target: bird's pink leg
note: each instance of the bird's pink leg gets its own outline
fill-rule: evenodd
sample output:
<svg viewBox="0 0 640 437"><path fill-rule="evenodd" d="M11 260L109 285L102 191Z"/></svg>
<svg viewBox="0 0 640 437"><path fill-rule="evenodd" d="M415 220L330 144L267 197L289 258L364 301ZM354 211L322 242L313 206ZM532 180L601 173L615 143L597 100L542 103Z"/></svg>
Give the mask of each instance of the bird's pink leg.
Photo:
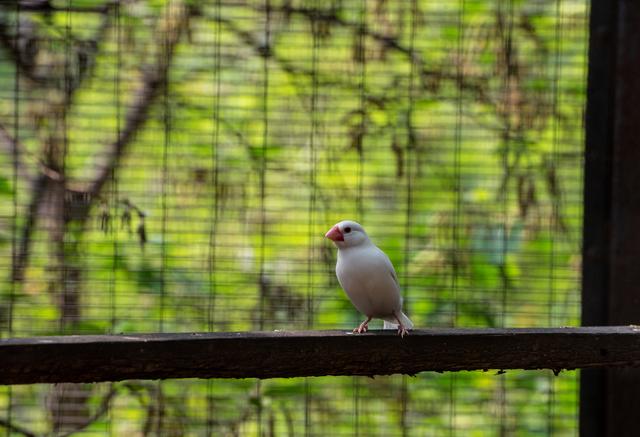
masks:
<svg viewBox="0 0 640 437"><path fill-rule="evenodd" d="M368 316L366 320L359 325L359 327L355 328L353 331L353 333L363 333L367 332L368 328L368 324L372 319L373 318Z"/></svg>
<svg viewBox="0 0 640 437"><path fill-rule="evenodd" d="M408 331L404 326L398 317L395 312L393 314L398 323L398 335L402 338L406 335L408 335Z"/></svg>

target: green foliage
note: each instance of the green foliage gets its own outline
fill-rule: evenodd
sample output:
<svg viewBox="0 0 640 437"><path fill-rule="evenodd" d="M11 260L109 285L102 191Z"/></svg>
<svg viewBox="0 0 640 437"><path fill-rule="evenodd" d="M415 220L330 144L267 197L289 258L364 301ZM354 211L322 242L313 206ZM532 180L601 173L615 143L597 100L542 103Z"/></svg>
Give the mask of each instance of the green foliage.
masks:
<svg viewBox="0 0 640 437"><path fill-rule="evenodd" d="M89 199L87 220L67 219L56 238L55 202L43 200L23 281L5 281L0 296L0 325L3 337L78 333L279 329L351 329L360 319L339 288L333 272L336 251L321 237L333 223L348 217L362 222L376 243L388 253L398 272L408 313L418 326L557 326L578 324L581 217L582 110L585 96L586 2L432 2L428 1L318 2L270 1L268 32L263 2L190 2L188 28L173 51L165 87L159 86L144 123L136 131L100 194ZM87 430L100 436L109 425L112 434L213 435L301 435L307 423L312 434L419 435L575 435L577 374L509 371L375 378L325 378L265 381L182 381L117 383L109 415L100 416ZM23 38L51 42L37 47L32 66L18 68L6 48L0 51L0 126L17 125L24 164L37 174L43 165L64 173L68 190L81 193L112 154L110 148L126 127L157 54L162 49L177 0L122 2L76 0L51 2L59 10L22 13ZM0 155L0 269L9 279L13 253L25 228L33 189L27 180L14 185L12 153ZM15 420L47 433L47 418L37 403L48 388L39 386L0 392L0 412L20 404ZM66 321L60 295L73 287L79 299L79 320ZM95 386L86 404L95 412L111 386ZM2 24L15 33L15 11L0 6ZM80 281L61 279L62 266L80 274ZM105 6L108 14L76 11ZM69 210L85 206L57 198ZM68 87L75 89L65 107Z"/></svg>

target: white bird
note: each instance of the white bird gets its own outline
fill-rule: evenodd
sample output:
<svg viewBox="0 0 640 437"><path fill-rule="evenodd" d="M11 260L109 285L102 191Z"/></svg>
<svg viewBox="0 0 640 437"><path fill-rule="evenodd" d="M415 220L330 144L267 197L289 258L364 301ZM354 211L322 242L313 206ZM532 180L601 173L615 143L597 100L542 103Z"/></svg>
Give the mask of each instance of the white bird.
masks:
<svg viewBox="0 0 640 437"><path fill-rule="evenodd" d="M402 311L402 298L400 292L400 288L394 268L387 255L371 241L361 225L353 221L346 221L337 222L324 236L333 241L338 250L336 273L339 282L355 308L368 318L354 329L353 333L362 333L368 331L368 324L372 318L378 318L384 320L384 329L398 329L398 334L402 337L413 327L413 323Z"/></svg>

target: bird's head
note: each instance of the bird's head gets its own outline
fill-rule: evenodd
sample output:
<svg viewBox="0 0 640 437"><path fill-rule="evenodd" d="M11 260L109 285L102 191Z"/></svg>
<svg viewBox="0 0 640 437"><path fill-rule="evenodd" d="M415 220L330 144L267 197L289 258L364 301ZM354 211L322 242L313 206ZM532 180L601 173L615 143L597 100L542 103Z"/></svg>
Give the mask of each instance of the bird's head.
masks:
<svg viewBox="0 0 640 437"><path fill-rule="evenodd" d="M342 248L356 246L365 242L369 241L368 237L362 226L358 223L353 221L346 220L338 223L331 228L325 235L325 237L333 241L338 248Z"/></svg>

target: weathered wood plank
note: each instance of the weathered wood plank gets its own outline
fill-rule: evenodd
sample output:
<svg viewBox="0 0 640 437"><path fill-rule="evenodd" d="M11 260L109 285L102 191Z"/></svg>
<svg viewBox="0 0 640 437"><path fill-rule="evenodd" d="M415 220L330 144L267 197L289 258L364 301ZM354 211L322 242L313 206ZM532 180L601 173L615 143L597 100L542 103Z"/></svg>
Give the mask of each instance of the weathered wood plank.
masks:
<svg viewBox="0 0 640 437"><path fill-rule="evenodd" d="M449 371L503 369L564 369L610 367L640 367L640 327L585 327L581 328L519 329L428 329L414 331L402 340L391 331L375 331L360 336L342 331L268 332L69 336L8 339L0 340L0 384L115 381L129 379L204 378L266 378L335 375L361 375L414 374L425 371Z"/></svg>

